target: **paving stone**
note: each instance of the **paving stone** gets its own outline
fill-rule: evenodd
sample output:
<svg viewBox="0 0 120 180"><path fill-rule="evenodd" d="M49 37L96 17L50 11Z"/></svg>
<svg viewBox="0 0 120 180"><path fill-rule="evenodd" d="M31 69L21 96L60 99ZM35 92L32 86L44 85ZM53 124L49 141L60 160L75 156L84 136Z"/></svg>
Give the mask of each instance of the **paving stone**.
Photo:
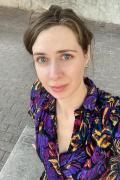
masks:
<svg viewBox="0 0 120 180"><path fill-rule="evenodd" d="M0 149L3 151L11 152L14 146L14 144L12 143L0 140Z"/></svg>
<svg viewBox="0 0 120 180"><path fill-rule="evenodd" d="M0 150L0 162L3 158L5 153L5 151Z"/></svg>
<svg viewBox="0 0 120 180"><path fill-rule="evenodd" d="M12 112L9 116L10 117L6 116L4 118L4 122L7 122L10 126L14 126L14 125L18 126L20 124L21 120L20 116L19 118L16 118L17 114L16 116L16 112ZM17 113L18 113L18 112L17 111Z"/></svg>
<svg viewBox="0 0 120 180"><path fill-rule="evenodd" d="M2 121L0 124L0 131L7 131L9 124L5 123L7 122Z"/></svg>
<svg viewBox="0 0 120 180"><path fill-rule="evenodd" d="M10 142L15 144L18 140L19 139L19 135L13 135L10 141Z"/></svg>
<svg viewBox="0 0 120 180"><path fill-rule="evenodd" d="M7 160L10 154L9 152L4 152L4 154L1 160L2 160L2 161L4 164Z"/></svg>
<svg viewBox="0 0 120 180"><path fill-rule="evenodd" d="M8 130L7 128L7 132L14 134L20 135L23 130L23 129L16 127L18 126L9 125Z"/></svg>
<svg viewBox="0 0 120 180"><path fill-rule="evenodd" d="M0 161L0 172L3 167L4 165L4 162Z"/></svg>
<svg viewBox="0 0 120 180"><path fill-rule="evenodd" d="M5 132L4 131L0 131L0 138L2 138L4 136Z"/></svg>
<svg viewBox="0 0 120 180"><path fill-rule="evenodd" d="M13 135L12 133L4 132L5 133L1 135L1 132L0 135L0 140L5 141L10 141L12 139Z"/></svg>

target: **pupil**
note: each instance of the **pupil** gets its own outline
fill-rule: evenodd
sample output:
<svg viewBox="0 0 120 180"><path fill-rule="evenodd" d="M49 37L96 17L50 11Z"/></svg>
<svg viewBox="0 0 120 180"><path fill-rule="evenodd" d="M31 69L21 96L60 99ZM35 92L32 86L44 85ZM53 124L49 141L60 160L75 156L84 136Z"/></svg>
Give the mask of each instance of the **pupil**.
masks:
<svg viewBox="0 0 120 180"><path fill-rule="evenodd" d="M65 59L68 59L69 57L69 55L65 55Z"/></svg>
<svg viewBox="0 0 120 180"><path fill-rule="evenodd" d="M44 62L45 60L44 56L43 58L42 56L41 61Z"/></svg>

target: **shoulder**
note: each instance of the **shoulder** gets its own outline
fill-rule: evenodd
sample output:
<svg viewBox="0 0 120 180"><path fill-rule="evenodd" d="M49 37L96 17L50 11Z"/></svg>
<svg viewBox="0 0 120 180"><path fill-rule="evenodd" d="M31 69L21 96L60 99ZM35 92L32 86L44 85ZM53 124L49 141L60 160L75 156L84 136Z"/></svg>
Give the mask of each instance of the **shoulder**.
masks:
<svg viewBox="0 0 120 180"><path fill-rule="evenodd" d="M46 113L44 112L48 112L48 108L49 108L51 103L52 103L54 98L50 95L42 85L42 83L38 80L36 80L33 84L31 88L30 101L29 109L28 113L31 117L32 115L32 118L37 120L40 119L41 116L44 116L42 115Z"/></svg>
<svg viewBox="0 0 120 180"><path fill-rule="evenodd" d="M92 136L97 143L97 145L103 148L106 148L113 145L113 142L117 136L118 137L120 138L120 97L116 96L114 96L108 92L107 92L103 90L98 89L98 95L96 104L95 115L96 115L95 118L93 129L93 134Z"/></svg>
<svg viewBox="0 0 120 180"><path fill-rule="evenodd" d="M38 79L34 81L31 87L30 96L30 100L28 113L34 120L35 118L35 114L37 111L37 107L41 94L41 87L42 87L40 82Z"/></svg>
<svg viewBox="0 0 120 180"><path fill-rule="evenodd" d="M115 116L116 118L116 120L119 121L120 119L120 98L119 96L115 96L110 93L103 90L98 89L98 92L97 105L101 111L105 111L110 117L111 118L115 120Z"/></svg>
<svg viewBox="0 0 120 180"><path fill-rule="evenodd" d="M101 108L104 107L114 108L118 108L119 107L120 109L120 97L119 96L115 96L110 93L105 91L98 88L97 87L98 93L98 102L100 106L101 104Z"/></svg>
<svg viewBox="0 0 120 180"><path fill-rule="evenodd" d="M40 94L42 86L40 81L38 79L34 81L31 88L31 97L33 98L37 96L39 94Z"/></svg>
<svg viewBox="0 0 120 180"><path fill-rule="evenodd" d="M108 162L110 166L110 176L111 178L111 173L116 175L120 173L117 168L113 168L115 167L119 167L120 151L120 97L118 96L114 96L107 92L103 91L101 91L100 94L99 98L101 98L98 100L104 104L103 106L104 108L102 116L102 124L105 130L105 131L103 130L104 133L103 133L107 138L106 142L108 142L108 147L110 144L110 146L112 153L111 157L110 157ZM105 144L106 143L101 144L104 145L101 147L106 147Z"/></svg>

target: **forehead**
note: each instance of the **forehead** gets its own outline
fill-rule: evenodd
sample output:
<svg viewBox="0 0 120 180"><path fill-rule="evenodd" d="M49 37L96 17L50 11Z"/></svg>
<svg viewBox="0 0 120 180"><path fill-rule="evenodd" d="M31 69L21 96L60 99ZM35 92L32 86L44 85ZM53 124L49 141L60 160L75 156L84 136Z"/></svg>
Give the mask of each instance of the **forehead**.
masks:
<svg viewBox="0 0 120 180"><path fill-rule="evenodd" d="M32 48L33 52L38 51L38 52L41 51L50 51L48 50L53 51L51 50L56 51L57 51L57 50L66 48L68 49L70 48L79 49L80 47L78 43L77 39L73 31L69 28L65 26L61 25L57 25L57 26L50 27L50 28L43 31L39 34Z"/></svg>

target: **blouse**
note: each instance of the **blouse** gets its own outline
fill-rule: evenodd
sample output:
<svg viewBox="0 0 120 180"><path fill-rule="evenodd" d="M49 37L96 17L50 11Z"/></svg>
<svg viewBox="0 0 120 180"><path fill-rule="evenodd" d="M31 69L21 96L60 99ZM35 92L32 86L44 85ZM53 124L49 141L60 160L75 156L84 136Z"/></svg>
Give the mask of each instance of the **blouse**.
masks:
<svg viewBox="0 0 120 180"><path fill-rule="evenodd" d="M88 91L83 103L79 108L74 110L75 119L73 131L68 150L66 152L60 153L59 152L57 136L57 125L56 104L56 100L51 94L47 92L38 79L33 83L31 91L30 100L30 106L28 112L32 118L34 122L35 128L35 137L36 151L39 157L43 164L45 169L40 178L40 180L105 180L120 180L120 97L111 95L111 94L97 87L93 81L89 77L84 77L84 81L88 88Z"/></svg>

